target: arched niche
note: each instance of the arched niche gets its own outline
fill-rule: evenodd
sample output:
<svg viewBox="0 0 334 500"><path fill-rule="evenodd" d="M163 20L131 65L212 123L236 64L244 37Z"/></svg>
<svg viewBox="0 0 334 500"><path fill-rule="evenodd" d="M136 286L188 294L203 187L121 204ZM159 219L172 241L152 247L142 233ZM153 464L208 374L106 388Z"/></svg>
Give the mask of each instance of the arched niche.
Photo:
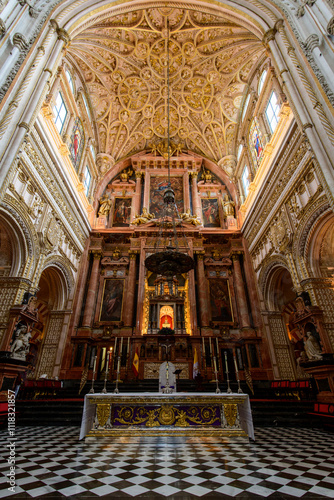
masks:
<svg viewBox="0 0 334 500"><path fill-rule="evenodd" d="M65 278L60 270L56 267L50 266L43 270L40 279L38 286L39 290L37 293L37 297L39 301L47 305L49 311L54 311L63 310L66 306L67 301L68 297L68 287Z"/></svg>
<svg viewBox="0 0 334 500"><path fill-rule="evenodd" d="M294 287L290 273L286 268L281 265L277 265L271 272L266 281L265 286L265 300L269 310L282 312L286 306L296 298L296 294L293 288Z"/></svg>
<svg viewBox="0 0 334 500"><path fill-rule="evenodd" d="M20 275L23 271L23 269L29 257L28 246L30 242L27 239L26 235L23 235L21 229L10 216L1 213L0 218L0 276L7 276L11 277Z"/></svg>
<svg viewBox="0 0 334 500"><path fill-rule="evenodd" d="M332 212L325 215L316 225L313 231L308 244L305 250L306 255L305 256L312 275L315 277L324 278L331 278L334 274L334 216Z"/></svg>

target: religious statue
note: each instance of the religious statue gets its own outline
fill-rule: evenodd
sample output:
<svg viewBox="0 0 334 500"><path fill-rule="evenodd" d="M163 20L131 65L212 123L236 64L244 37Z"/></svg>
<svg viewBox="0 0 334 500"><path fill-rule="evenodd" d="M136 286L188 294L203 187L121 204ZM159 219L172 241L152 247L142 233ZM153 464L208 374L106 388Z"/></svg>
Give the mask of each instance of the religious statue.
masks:
<svg viewBox="0 0 334 500"><path fill-rule="evenodd" d="M104 216L108 216L109 213L111 208L111 201L107 193L106 193L99 199L100 207L98 213L98 215L99 217Z"/></svg>
<svg viewBox="0 0 334 500"><path fill-rule="evenodd" d="M234 217L235 215L235 211L234 206L235 208L235 203L231 200L229 198L227 194L225 193L223 197L222 203L223 207L223 212L225 217L231 216Z"/></svg>
<svg viewBox="0 0 334 500"><path fill-rule="evenodd" d="M138 225L147 223L148 222L153 219L154 219L154 214L152 214L148 213L147 208L143 207L143 211L141 215L136 214L134 220L133 218L132 224Z"/></svg>
<svg viewBox="0 0 334 500"><path fill-rule="evenodd" d="M207 183L207 182L210 183L212 182L212 175L210 171L208 170L204 170L202 177L203 179L204 177L204 182Z"/></svg>
<svg viewBox="0 0 334 500"><path fill-rule="evenodd" d="M183 222L195 225L196 226L201 224L201 221L199 220L197 215L191 215L191 213L190 209L187 209L186 212L181 214L180 216Z"/></svg>
<svg viewBox="0 0 334 500"><path fill-rule="evenodd" d="M306 333L306 337L304 337L304 348L309 361L314 361L323 359L322 358L322 351L318 342L310 330Z"/></svg>
<svg viewBox="0 0 334 500"><path fill-rule="evenodd" d="M120 175L122 182L127 182L129 179L133 174L133 170L131 168L127 168L129 169L123 171Z"/></svg>
<svg viewBox="0 0 334 500"><path fill-rule="evenodd" d="M29 341L31 337L31 333L27 331L28 329L27 325L19 325L15 333L15 339L11 346L11 358L17 359L26 360L26 355L28 354L30 346Z"/></svg>

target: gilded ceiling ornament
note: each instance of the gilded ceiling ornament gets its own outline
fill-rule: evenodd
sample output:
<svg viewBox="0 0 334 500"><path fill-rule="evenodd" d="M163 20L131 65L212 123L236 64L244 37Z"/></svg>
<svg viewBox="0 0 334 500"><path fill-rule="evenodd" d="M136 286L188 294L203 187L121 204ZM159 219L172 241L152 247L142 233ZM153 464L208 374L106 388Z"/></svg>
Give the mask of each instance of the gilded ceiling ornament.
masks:
<svg viewBox="0 0 334 500"><path fill-rule="evenodd" d="M185 141L185 147L216 162L220 159L233 153L240 106L248 87L250 76L265 53L262 41L237 23L220 16L173 7L163 8L153 8L112 16L86 28L72 39L67 50L68 54L78 65L94 106L98 135L99 149L115 161L149 147L147 141L156 143L167 136L167 63L169 59L170 77L170 134L176 142ZM102 175L110 168L108 162L100 159L98 166ZM171 33L168 38L168 23Z"/></svg>

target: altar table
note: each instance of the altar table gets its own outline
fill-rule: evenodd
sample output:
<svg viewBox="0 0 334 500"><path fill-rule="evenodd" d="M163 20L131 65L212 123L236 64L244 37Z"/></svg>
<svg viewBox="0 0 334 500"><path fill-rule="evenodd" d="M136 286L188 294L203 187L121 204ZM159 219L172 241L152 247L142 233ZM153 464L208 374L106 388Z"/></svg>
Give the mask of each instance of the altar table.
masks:
<svg viewBox="0 0 334 500"><path fill-rule="evenodd" d="M118 394L111 393L107 394L86 394L85 399L80 435L80 439L84 438L89 441L98 437L115 436L173 435L178 436L238 436L254 438L253 424L249 398L247 394L234 393L230 394L200 393L175 393L171 394L153 393L128 393Z"/></svg>

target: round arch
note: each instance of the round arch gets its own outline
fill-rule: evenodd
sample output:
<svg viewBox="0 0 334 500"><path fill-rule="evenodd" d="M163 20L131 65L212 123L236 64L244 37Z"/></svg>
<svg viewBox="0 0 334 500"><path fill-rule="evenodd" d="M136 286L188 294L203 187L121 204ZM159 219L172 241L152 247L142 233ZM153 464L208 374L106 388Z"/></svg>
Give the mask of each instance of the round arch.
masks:
<svg viewBox="0 0 334 500"><path fill-rule="evenodd" d="M35 255L33 241L29 230L24 222L15 211L11 213L4 209L0 209L0 229L2 229L6 238L7 255L10 260L10 268L7 275L12 277L22 275L24 275L24 271L28 268L27 263L28 265Z"/></svg>
<svg viewBox="0 0 334 500"><path fill-rule="evenodd" d="M274 290L278 283L282 274L282 273L286 272L290 275L288 264L284 258L280 256L274 256L269 261L265 267L261 270L258 281L259 291L261 295L264 302L264 306L266 310L273 311L279 311L277 304L278 297L274 296L272 291Z"/></svg>

